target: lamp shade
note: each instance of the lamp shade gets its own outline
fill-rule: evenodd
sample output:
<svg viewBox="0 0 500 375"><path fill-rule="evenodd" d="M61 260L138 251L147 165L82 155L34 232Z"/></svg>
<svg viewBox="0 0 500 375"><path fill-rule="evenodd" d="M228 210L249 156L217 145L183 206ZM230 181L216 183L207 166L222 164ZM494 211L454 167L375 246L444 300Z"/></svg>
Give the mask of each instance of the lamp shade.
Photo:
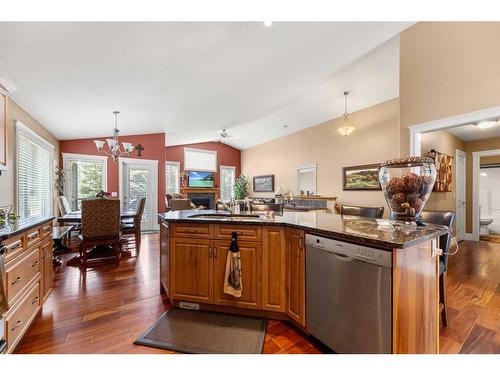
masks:
<svg viewBox="0 0 500 375"><path fill-rule="evenodd" d="M94 140L96 147L99 150L97 151L101 151L103 149L105 142L100 140Z"/></svg>
<svg viewBox="0 0 500 375"><path fill-rule="evenodd" d="M110 149L110 150L114 150L118 148L119 147L118 142L114 139L108 139L106 140Z"/></svg>
<svg viewBox="0 0 500 375"><path fill-rule="evenodd" d="M125 151L125 152L130 154L134 149L134 145L131 143L123 142L122 144Z"/></svg>

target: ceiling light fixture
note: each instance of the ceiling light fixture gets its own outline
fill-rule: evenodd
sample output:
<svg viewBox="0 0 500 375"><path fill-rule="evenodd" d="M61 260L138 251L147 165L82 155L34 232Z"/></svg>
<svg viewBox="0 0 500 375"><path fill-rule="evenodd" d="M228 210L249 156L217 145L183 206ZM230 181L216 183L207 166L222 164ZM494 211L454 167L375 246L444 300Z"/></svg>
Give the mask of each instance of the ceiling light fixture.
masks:
<svg viewBox="0 0 500 375"><path fill-rule="evenodd" d="M477 127L481 129L487 129L492 128L499 124L500 121L489 120L487 121L482 121L476 124L476 128Z"/></svg>
<svg viewBox="0 0 500 375"><path fill-rule="evenodd" d="M264 21L264 25L267 27L271 27L272 25L272 21L266 20L268 21Z"/></svg>
<svg viewBox="0 0 500 375"><path fill-rule="evenodd" d="M122 142L123 152L120 145L119 140L119 131L117 123L117 118L120 111L114 111L113 113L115 116L115 126L113 130L113 138L109 139L106 139L106 142L99 140L94 140L96 146L98 151L112 157L112 160L116 162L117 158L121 156L129 156L135 147L132 143ZM108 150L103 149L107 141Z"/></svg>
<svg viewBox="0 0 500 375"><path fill-rule="evenodd" d="M355 127L350 123L349 118L349 114L347 111L347 96L348 96L350 92L346 90L345 92L344 90L344 100L345 108L343 116L343 126L337 129L338 132L343 136L349 136L355 129Z"/></svg>

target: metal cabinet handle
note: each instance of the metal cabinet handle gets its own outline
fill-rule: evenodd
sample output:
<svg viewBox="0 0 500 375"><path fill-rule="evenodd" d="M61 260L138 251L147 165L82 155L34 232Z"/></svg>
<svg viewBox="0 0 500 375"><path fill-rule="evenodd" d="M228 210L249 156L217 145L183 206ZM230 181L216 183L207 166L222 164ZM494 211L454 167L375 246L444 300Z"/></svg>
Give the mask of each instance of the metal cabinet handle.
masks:
<svg viewBox="0 0 500 375"><path fill-rule="evenodd" d="M9 250L13 250L18 248L22 245L21 240L16 241L13 245L12 243L12 245L7 247Z"/></svg>
<svg viewBox="0 0 500 375"><path fill-rule="evenodd" d="M36 296L32 302L32 305L36 303L37 301L38 303L39 297L38 295L37 298Z"/></svg>
<svg viewBox="0 0 500 375"><path fill-rule="evenodd" d="M39 237L39 233L38 231L33 233L29 235L28 234L28 239L31 240L36 238Z"/></svg>
<svg viewBox="0 0 500 375"><path fill-rule="evenodd" d="M39 265L39 261L35 261L32 265L32 267L34 267L38 265Z"/></svg>
<svg viewBox="0 0 500 375"><path fill-rule="evenodd" d="M13 282L12 280L11 285L14 285L18 282L22 280L22 277L21 276L17 276L17 277Z"/></svg>
<svg viewBox="0 0 500 375"><path fill-rule="evenodd" d="M198 231L196 229L188 228L185 230L190 233L195 233Z"/></svg>
<svg viewBox="0 0 500 375"><path fill-rule="evenodd" d="M16 329L20 327L22 324L22 320L18 320L16 323L16 327L15 325L12 329L11 327L11 332L12 332Z"/></svg>
<svg viewBox="0 0 500 375"><path fill-rule="evenodd" d="M215 246L214 251L214 258L217 258L217 249Z"/></svg>
<svg viewBox="0 0 500 375"><path fill-rule="evenodd" d="M213 257L212 256L212 249L213 248L209 247L209 258Z"/></svg>

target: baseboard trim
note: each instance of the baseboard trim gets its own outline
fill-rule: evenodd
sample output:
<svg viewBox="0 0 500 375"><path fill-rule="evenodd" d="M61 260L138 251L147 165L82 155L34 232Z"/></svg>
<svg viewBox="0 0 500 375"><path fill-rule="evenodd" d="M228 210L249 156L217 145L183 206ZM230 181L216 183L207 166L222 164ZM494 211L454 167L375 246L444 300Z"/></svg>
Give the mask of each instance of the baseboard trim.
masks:
<svg viewBox="0 0 500 375"><path fill-rule="evenodd" d="M464 240L473 241L474 241L474 237L472 233L465 233L464 238Z"/></svg>

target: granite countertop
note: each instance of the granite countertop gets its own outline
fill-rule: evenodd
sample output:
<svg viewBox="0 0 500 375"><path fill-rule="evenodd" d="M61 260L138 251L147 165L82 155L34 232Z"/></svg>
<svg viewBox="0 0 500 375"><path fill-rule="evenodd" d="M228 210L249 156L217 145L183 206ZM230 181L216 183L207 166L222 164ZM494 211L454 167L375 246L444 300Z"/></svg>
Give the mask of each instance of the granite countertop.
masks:
<svg viewBox="0 0 500 375"><path fill-rule="evenodd" d="M348 216L316 211L306 212L284 212L282 216L276 216L272 219L268 219L262 214L252 219L235 217L227 218L209 218L191 217L195 215L229 215L229 212L210 210L185 210L183 211L173 211L157 215L161 221L168 222L214 223L227 224L260 225L279 225L302 229L309 233L344 241L389 250L396 248L406 248L436 237L446 233L446 227L433 225L418 228L405 226L389 229L379 229L376 219L352 216Z"/></svg>
<svg viewBox="0 0 500 375"><path fill-rule="evenodd" d="M32 217L24 219L20 219L13 223L6 223L0 227L0 241L14 236L24 231L28 230L41 224L45 223L49 221L54 220L54 216L46 216L40 217Z"/></svg>

